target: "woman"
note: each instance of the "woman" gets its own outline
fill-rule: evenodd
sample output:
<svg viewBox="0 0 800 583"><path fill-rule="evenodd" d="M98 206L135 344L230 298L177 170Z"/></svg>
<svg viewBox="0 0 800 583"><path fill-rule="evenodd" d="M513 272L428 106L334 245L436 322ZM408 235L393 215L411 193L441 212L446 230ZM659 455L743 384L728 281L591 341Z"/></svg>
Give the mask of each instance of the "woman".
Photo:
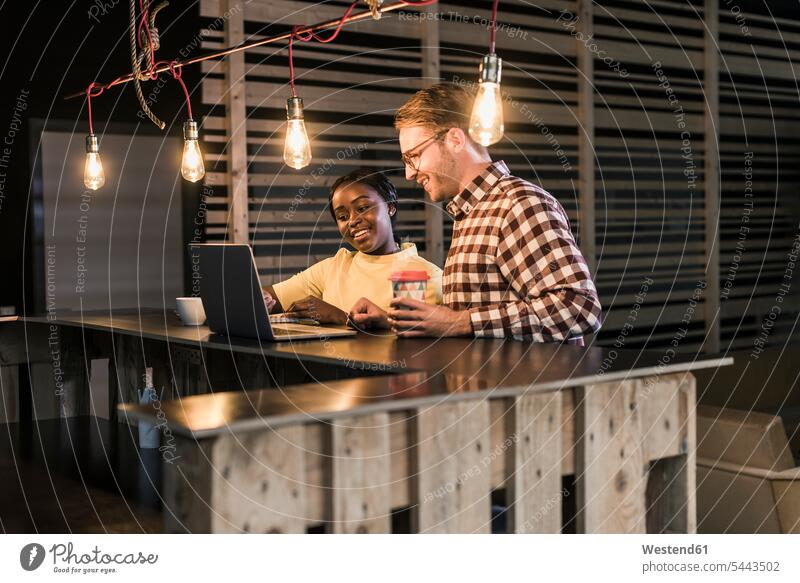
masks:
<svg viewBox="0 0 800 583"><path fill-rule="evenodd" d="M332 185L329 203L330 211L342 237L355 251L342 248L333 256L317 263L289 279L266 288L265 297L270 313L287 312L297 318L310 318L322 323L343 325L347 323L348 314L357 301L367 298L382 310L387 310L392 297L391 273L398 270L424 270L430 277L427 283L426 303L441 304L441 268L419 256L413 243L398 244L394 233L397 211L397 193L393 184L380 172L362 167L341 177Z"/></svg>

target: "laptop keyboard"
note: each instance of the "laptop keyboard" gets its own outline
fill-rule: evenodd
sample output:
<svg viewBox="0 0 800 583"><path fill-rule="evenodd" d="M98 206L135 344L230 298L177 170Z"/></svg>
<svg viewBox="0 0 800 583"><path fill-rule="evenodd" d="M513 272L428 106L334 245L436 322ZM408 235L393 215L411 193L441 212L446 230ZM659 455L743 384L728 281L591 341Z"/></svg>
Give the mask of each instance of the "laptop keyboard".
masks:
<svg viewBox="0 0 800 583"><path fill-rule="evenodd" d="M273 333L276 335L285 335L301 333L308 333L319 334L324 329L319 326L314 326L298 324L282 324L272 326Z"/></svg>
<svg viewBox="0 0 800 583"><path fill-rule="evenodd" d="M297 333L296 331L288 330L281 326L276 326L272 325L272 331L274 336L289 336Z"/></svg>

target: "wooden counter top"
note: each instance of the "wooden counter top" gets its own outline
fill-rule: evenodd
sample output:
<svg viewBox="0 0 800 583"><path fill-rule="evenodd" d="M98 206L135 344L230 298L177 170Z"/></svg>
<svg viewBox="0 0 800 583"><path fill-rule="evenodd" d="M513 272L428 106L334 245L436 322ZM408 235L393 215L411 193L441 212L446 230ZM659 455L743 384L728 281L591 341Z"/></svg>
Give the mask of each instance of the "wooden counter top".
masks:
<svg viewBox="0 0 800 583"><path fill-rule="evenodd" d="M175 313L143 310L106 313L62 314L54 322L38 316L22 318L25 323L48 323L111 332L189 346L321 363L359 370L391 374L422 372L429 378L445 373L450 378L485 382L487 387L536 387L563 388L596 382L674 373L730 365L734 359L704 355L672 355L662 351L614 350L603 348L468 338L422 339L399 339L391 334L366 334L336 339L280 342L263 342L214 334L205 326L189 327L181 325Z"/></svg>

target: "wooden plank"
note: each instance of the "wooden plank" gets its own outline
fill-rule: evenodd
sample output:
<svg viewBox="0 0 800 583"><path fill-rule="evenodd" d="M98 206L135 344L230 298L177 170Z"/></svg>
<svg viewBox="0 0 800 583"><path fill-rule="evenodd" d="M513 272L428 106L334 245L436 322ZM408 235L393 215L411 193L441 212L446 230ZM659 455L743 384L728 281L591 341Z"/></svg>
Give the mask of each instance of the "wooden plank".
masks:
<svg viewBox="0 0 800 583"><path fill-rule="evenodd" d="M704 112L704 160L705 262L707 273L703 309L706 333L703 345L703 352L715 353L720 350L720 247L719 243L720 187L719 144L719 56L717 50L719 19L719 0L704 0L704 19L706 24L704 36L705 42L704 55L705 59L704 74L705 105Z"/></svg>
<svg viewBox="0 0 800 583"><path fill-rule="evenodd" d="M508 451L509 455L507 470L509 474L507 500L510 511L509 531L515 533L560 533L562 518L561 506L562 498L561 475L562 452L561 433L562 415L560 390L550 393L524 394L515 398L510 417L511 425Z"/></svg>
<svg viewBox="0 0 800 583"><path fill-rule="evenodd" d="M331 428L332 456L332 486L330 490L332 519L331 528L334 533L391 533L389 419L387 412L340 419Z"/></svg>
<svg viewBox="0 0 800 583"><path fill-rule="evenodd" d="M316 140L325 140L327 135L337 136L328 139L335 143L341 144L340 134L345 134L367 138L379 139L386 138L397 138L394 128L381 126L372 126L355 123L343 123L333 124L317 122L309 119L306 124L309 135L313 135ZM249 119L247 123L249 131L271 134L277 134L285 124L284 120ZM204 123L204 129L225 130L224 117L218 116L208 116ZM258 139L252 138L252 143L263 143L264 139L259 137ZM396 149L396 145L386 145L392 147Z"/></svg>
<svg viewBox="0 0 800 583"><path fill-rule="evenodd" d="M340 123L330 124L307 120L306 126L315 143L330 143L330 147L343 148L342 139L357 140L361 143L368 143L370 149L386 150L392 152L399 162L399 151L396 143L389 143L397 139L396 131L392 127L383 125L367 126L362 124ZM279 134L284 125L284 121L255 119L250 118L248 122L248 131L268 133L267 137L248 137L248 144L261 145L272 140L280 140ZM507 131L505 134L513 144L539 149L543 152L552 152L551 145L547 143L547 138L539 132ZM578 137L558 133L558 128L551 128L565 152L577 152ZM225 130L224 117L208 116L204 122L204 130ZM505 155L520 154L515 146L504 146L502 142L492 147L494 151ZM212 142L226 142L225 136L204 134L204 140ZM671 150L676 151L680 148L679 142L666 142L665 147L676 146ZM618 144L619 140L610 141L606 140L606 145ZM626 142L630 144L632 150L634 145L633 140L626 138ZM646 142L645 146L655 148L652 142ZM664 153L662 159L669 159L669 153ZM675 160L679 159L679 155L675 155ZM598 142L604 138L597 138Z"/></svg>
<svg viewBox="0 0 800 583"><path fill-rule="evenodd" d="M422 77L426 85L439 82L441 75L439 21L432 18L424 18L420 23L421 35ZM444 212L441 204L426 200L425 208L426 222L426 237L425 250L427 259L437 265L443 267L445 259L443 226ZM438 12L437 6L423 8L423 14L432 15Z"/></svg>
<svg viewBox="0 0 800 583"><path fill-rule="evenodd" d="M669 393L675 396L678 404L680 446L679 455L667 456L662 455L650 464L647 486L647 533L695 533L697 526L696 503L696 422L695 381L693 375L675 375L660 379L655 385L658 392Z"/></svg>
<svg viewBox="0 0 800 583"><path fill-rule="evenodd" d="M642 422L642 446L644 450L645 459L650 460L680 455L684 453L683 445L684 419L681 415L681 401L679 388L681 384L681 376L648 377L650 378L635 381L639 384L637 394L638 402L634 403L640 410Z"/></svg>
<svg viewBox="0 0 800 583"><path fill-rule="evenodd" d="M648 47L654 44L659 44L663 45L674 44L677 34L672 30L666 27L658 31L632 26L627 22L616 25L610 25L600 24L596 26L595 33L601 38L613 38L624 39L632 37L636 39L637 47L641 46ZM702 39L686 35L680 37L680 47L690 50L702 50ZM660 20L661 15L652 15L649 23L652 27L656 20ZM615 10L614 18L618 18Z"/></svg>
<svg viewBox="0 0 800 583"><path fill-rule="evenodd" d="M304 533L307 517L305 490L304 428L300 425L278 429L244 434L226 434L215 441L212 452L213 464L211 498L211 533L239 532L264 533Z"/></svg>
<svg viewBox="0 0 800 583"><path fill-rule="evenodd" d="M316 54L313 59L320 64L313 67L294 66L296 83L302 85L303 78L317 80L335 77L336 83L344 83L356 87L377 87L402 91L414 91L433 81L407 76L395 76L377 75L373 72L356 72L333 68L331 60L325 59L325 55ZM247 82L276 83L272 81L264 81L265 77L276 81L283 86L287 83L286 65L258 64L247 63L245 73L246 77L257 76L262 80ZM220 72L218 64L211 61L203 61L203 72ZM374 57L376 65L385 64L385 60L378 55ZM300 51L293 51L294 58L298 60L303 57ZM418 75L418 70L408 70L409 75ZM347 58L343 61L348 65L352 65L351 59Z"/></svg>
<svg viewBox="0 0 800 583"><path fill-rule="evenodd" d="M164 505L163 512L165 533L209 533L211 529L211 507L212 469L211 465L213 441L200 441L177 437L175 443L174 455L170 462L162 464L163 472L163 493Z"/></svg>
<svg viewBox="0 0 800 583"><path fill-rule="evenodd" d="M327 45L304 43L294 44L293 53L300 59L324 59L326 55L339 60L347 59L347 63L374 67L389 64L398 68L413 71L414 75L418 75L418 61L416 53L417 47L402 47L388 48L375 46L367 48L362 44L345 43L346 36L341 36L333 46ZM223 34L208 35L209 40L204 40L200 47L211 52L226 48ZM273 44L253 48L247 51L250 54L272 56L285 50L286 44ZM248 37L250 41L257 41L267 37L263 35L252 35ZM210 60L205 62L219 65L224 60ZM215 69L212 64L209 73L219 73L221 69Z"/></svg>
<svg viewBox="0 0 800 583"><path fill-rule="evenodd" d="M224 99L226 107L228 165L227 180L229 201L228 212L228 240L234 243L246 243L249 239L247 196L248 179L246 141L246 120L244 54L240 52L227 56L225 72L225 90ZM229 16L225 26L225 39L228 46L240 45L244 40L244 8L241 0L220 0L222 9ZM203 82L203 95L209 80Z"/></svg>
<svg viewBox="0 0 800 583"><path fill-rule="evenodd" d="M751 54L746 56L726 54L724 63L726 71L730 71L731 75L745 75L752 74L755 68L758 72L759 76L763 70L764 77L778 80L792 82L800 76L800 67L795 59L793 62L788 59L779 60L771 59L766 63L761 65L761 61L754 58ZM758 71L760 64L762 69ZM748 45L748 53L750 52Z"/></svg>
<svg viewBox="0 0 800 583"><path fill-rule="evenodd" d="M252 186L275 187L294 187L300 189L309 173L304 173L300 175L286 173L280 174L250 173L248 177L248 184ZM553 179L545 180L548 192L566 191L571 192L574 186L574 181L570 178ZM206 174L209 184L218 184L227 178L226 173L210 172ZM609 189L630 188L632 182L607 180L604 186ZM649 209L637 210L637 216L664 216L664 210ZM608 214L616 213L620 215L631 216L631 211L621 209L617 211L609 211ZM701 209L691 212L687 211L681 212L681 216L691 217L695 213L702 213ZM660 188L664 184L659 181L652 181L652 188ZM399 167L390 164L386 164L387 169L391 170ZM324 179L328 182L335 180L335 176L331 175L329 179ZM647 181L637 181L637 184L647 184ZM320 186L325 185L324 181L320 180Z"/></svg>
<svg viewBox="0 0 800 583"><path fill-rule="evenodd" d="M304 99L309 119L314 118L309 114L314 111L327 112L392 116L394 112L404 101L407 94L403 92L387 92L362 88L347 88L304 85L299 93ZM519 107L507 107L505 112L507 123L531 123L533 112L548 126L573 126L576 114L569 104L542 103L529 98L530 92L526 92L518 101ZM247 82L245 86L245 97L246 105L253 108L284 109L286 91L283 83ZM203 82L203 102L211 105L219 103L223 99L227 89L223 80L211 78L206 78ZM671 119L671 113L662 115L666 121ZM617 119L628 113L623 111L617 115ZM609 127L618 127L610 120ZM644 112L640 116L645 124ZM660 120L657 115L653 121Z"/></svg>
<svg viewBox="0 0 800 583"><path fill-rule="evenodd" d="M575 389L562 390L561 403L562 412L561 429L561 450L562 454L561 469L562 476L571 475L575 475L575 459L577 443L576 439L575 406L576 400Z"/></svg>
<svg viewBox="0 0 800 583"><path fill-rule="evenodd" d="M550 25L551 31L538 29L530 35L526 42L530 45L526 47L530 53L542 53L566 59L575 57L576 48L574 42L558 28L552 28L554 20L545 18L540 20ZM473 23L455 21L442 21L441 32L441 38L443 46L462 45L471 46L477 55L485 52L487 37L487 28ZM504 49L511 51L520 50L521 43L519 36L503 34L500 30L497 35L497 53L502 56ZM525 16L514 14L514 25L520 24L517 19ZM490 11L483 11L487 23L490 18ZM470 9L470 12L479 13L482 11Z"/></svg>
<svg viewBox="0 0 800 583"><path fill-rule="evenodd" d="M605 106L597 108L595 112L596 129L600 128L623 132L628 131L641 130L665 132L676 131L675 118L672 112L660 110L637 110L615 109L612 104L610 108ZM699 127L703 122L702 116L694 113L685 113L687 127ZM748 120L748 124L755 123L761 120Z"/></svg>
<svg viewBox="0 0 800 583"><path fill-rule="evenodd" d="M693 10L682 16L675 15L674 11L680 8L672 4L668 6L670 12L656 10L652 2L644 3L631 3L627 8L615 6L613 10L613 18L617 21L625 21L625 25L640 23L650 26L656 20L669 28L680 28L694 30L700 30L701 22ZM601 16L609 16L611 13L609 8L602 7Z"/></svg>
<svg viewBox="0 0 800 583"><path fill-rule="evenodd" d="M247 0L244 4L243 19L264 23L274 23L286 26L301 24L308 25L340 18L346 9L346 6L321 3L308 4L290 0ZM370 18L346 25L346 31L379 34L407 38L415 36L411 24L398 19L396 14L388 13L383 15L380 22L376 23ZM201 4L201 16L218 17L225 15L224 0L203 0ZM365 10L367 6L357 6L356 13Z"/></svg>
<svg viewBox="0 0 800 583"><path fill-rule="evenodd" d="M595 86L594 73L594 55L576 39L578 63L578 113L579 117L578 132L580 138L578 159L579 163L579 240L580 248L586 260L590 273L596 273L596 237L595 194L594 97ZM593 34L593 2L589 0L578 0L578 29L587 39Z"/></svg>
<svg viewBox="0 0 800 583"><path fill-rule="evenodd" d="M696 499L697 483L696 479L697 457L697 430L696 409L697 405L696 378L690 372L682 375L680 390L680 414L682 439L681 444L681 450L686 454L686 462L683 468L683 473L678 475L679 479L685 481L685 485L681 487L685 489L686 500L685 519L685 533L697 533L697 518Z"/></svg>
<svg viewBox="0 0 800 583"><path fill-rule="evenodd" d="M647 479L646 463L641 445L641 416L636 395L638 386L634 380L590 385L576 391L577 404L576 431L579 441L576 453L576 471L578 531L586 533L645 533L646 524L645 490Z"/></svg>
<svg viewBox="0 0 800 583"><path fill-rule="evenodd" d="M684 50L683 46L675 46L674 41L668 45L638 44L636 39L626 34L624 37L615 37L619 40L600 39L596 38L592 39L600 51L604 50L609 55L630 64L643 65L649 67L656 61L660 61L665 68L680 69L686 69L694 71L702 71L703 65L703 55L702 50L689 48Z"/></svg>
<svg viewBox="0 0 800 583"><path fill-rule="evenodd" d="M488 401L467 401L454 403L444 403L418 410L413 447L414 465L417 477L414 503L416 531L422 533L489 533L490 529L489 406Z"/></svg>

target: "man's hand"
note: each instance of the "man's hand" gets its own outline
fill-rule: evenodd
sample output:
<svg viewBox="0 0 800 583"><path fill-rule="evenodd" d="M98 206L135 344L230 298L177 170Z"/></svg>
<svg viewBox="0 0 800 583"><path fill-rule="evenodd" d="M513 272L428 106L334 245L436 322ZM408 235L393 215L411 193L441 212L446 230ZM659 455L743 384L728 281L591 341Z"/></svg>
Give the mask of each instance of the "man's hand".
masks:
<svg viewBox="0 0 800 583"><path fill-rule="evenodd" d="M392 329L400 337L434 337L457 336L471 336L473 332L469 311L456 311L441 305L430 305L423 302L406 298L394 298L391 302L391 308L388 313L389 323Z"/></svg>
<svg viewBox="0 0 800 583"><path fill-rule="evenodd" d="M343 311L313 296L308 296L305 298L295 302L290 306L287 312L299 318L309 318L321 323L344 325L347 321L347 314Z"/></svg>
<svg viewBox="0 0 800 583"><path fill-rule="evenodd" d="M363 329L377 328L388 329L389 325L387 312L383 310L366 298L361 298L355 303L350 312L349 317L351 322L358 328Z"/></svg>

